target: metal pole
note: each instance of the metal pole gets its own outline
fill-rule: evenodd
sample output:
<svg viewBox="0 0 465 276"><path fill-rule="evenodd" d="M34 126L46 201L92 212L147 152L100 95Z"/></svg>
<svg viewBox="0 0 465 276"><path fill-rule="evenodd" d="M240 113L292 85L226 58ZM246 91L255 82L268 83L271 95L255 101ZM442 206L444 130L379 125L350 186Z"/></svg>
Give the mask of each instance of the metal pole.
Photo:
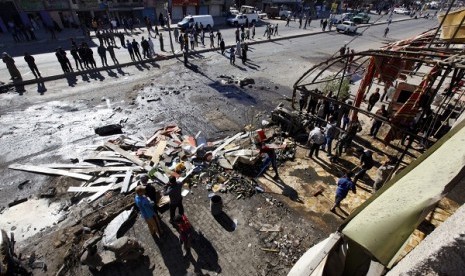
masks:
<svg viewBox="0 0 465 276"><path fill-rule="evenodd" d="M173 43L172 39L171 30L170 24L171 26L171 16L168 9L168 3L165 3L165 10L168 18L167 22L168 26L169 37L171 50L174 55L174 51L175 53Z"/></svg>

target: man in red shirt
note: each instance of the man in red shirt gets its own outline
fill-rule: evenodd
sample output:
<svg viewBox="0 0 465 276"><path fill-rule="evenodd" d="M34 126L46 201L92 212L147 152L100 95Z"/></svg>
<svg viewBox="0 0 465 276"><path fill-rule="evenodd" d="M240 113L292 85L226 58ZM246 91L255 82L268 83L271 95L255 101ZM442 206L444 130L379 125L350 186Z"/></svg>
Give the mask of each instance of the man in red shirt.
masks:
<svg viewBox="0 0 465 276"><path fill-rule="evenodd" d="M276 180L280 179L277 166L277 161L275 149L281 149L285 148L285 145L281 145L281 146L266 144L262 141L256 143L257 148L258 147L260 151L260 155L265 154L267 154L271 161L272 166L274 171L275 171L275 176L272 178ZM258 176L261 175L262 171L261 170Z"/></svg>

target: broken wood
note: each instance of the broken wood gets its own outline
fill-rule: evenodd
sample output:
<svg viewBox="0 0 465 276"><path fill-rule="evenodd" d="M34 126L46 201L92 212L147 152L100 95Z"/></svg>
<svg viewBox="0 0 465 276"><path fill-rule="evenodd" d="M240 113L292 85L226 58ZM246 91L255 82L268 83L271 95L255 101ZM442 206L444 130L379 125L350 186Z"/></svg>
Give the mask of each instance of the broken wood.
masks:
<svg viewBox="0 0 465 276"><path fill-rule="evenodd" d="M142 170L142 168L135 166L119 166L121 167L115 166L117 167L98 167L79 169L71 169L72 172L83 173L92 173L99 172L97 173L110 172L119 172L126 171L130 170L138 172Z"/></svg>
<svg viewBox="0 0 465 276"><path fill-rule="evenodd" d="M235 140L242 135L242 132L241 132L239 133L238 133L232 137L228 139L226 139L226 141L213 151L213 157L215 157L217 153L221 150L226 146Z"/></svg>
<svg viewBox="0 0 465 276"><path fill-rule="evenodd" d="M67 192L73 192L80 193L78 192L94 193L99 192L103 190L112 190L117 189L121 187L121 184L118 183L111 187L111 189L107 189L107 187L106 186L102 186L84 187L80 187L72 186L68 188Z"/></svg>
<svg viewBox="0 0 465 276"><path fill-rule="evenodd" d="M130 183L132 176L132 172L133 174L132 170L128 170L126 174L122 185L121 192L122 193L126 193L128 191Z"/></svg>
<svg viewBox="0 0 465 276"><path fill-rule="evenodd" d="M106 142L104 145L107 147L120 154L127 159L131 161L135 164L143 168L147 171L151 171L151 167L147 165L144 161L124 150L119 147L119 146L109 142Z"/></svg>
<svg viewBox="0 0 465 276"><path fill-rule="evenodd" d="M45 174L52 175L66 176L74 178L88 181L92 179L92 176L83 174L70 172L65 170L55 169L54 169L32 165L13 164L9 166L10 169L17 170L32 172Z"/></svg>

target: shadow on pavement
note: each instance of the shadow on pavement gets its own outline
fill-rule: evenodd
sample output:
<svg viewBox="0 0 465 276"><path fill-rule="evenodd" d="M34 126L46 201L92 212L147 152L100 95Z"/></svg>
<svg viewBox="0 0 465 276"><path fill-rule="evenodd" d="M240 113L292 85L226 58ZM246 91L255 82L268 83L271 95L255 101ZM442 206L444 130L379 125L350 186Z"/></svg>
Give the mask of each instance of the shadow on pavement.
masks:
<svg viewBox="0 0 465 276"><path fill-rule="evenodd" d="M201 273L201 269L213 271L220 274L222 270L221 267L218 263L218 254L216 250L208 239L204 236L202 232L194 232L193 237L192 245L192 249L196 252L199 257L195 261L191 253L189 258L192 263L193 261L194 268L196 273L200 273L200 275L206 275Z"/></svg>
<svg viewBox="0 0 465 276"><path fill-rule="evenodd" d="M297 191L293 188L285 183L280 179L278 179L276 180L266 173L265 176L266 174L269 178L268 180L272 181L277 186L282 190L282 195L286 196L287 197L293 201L296 202L303 204L304 202L300 199Z"/></svg>
<svg viewBox="0 0 465 276"><path fill-rule="evenodd" d="M236 224L234 222L225 212L221 211L221 213L217 215L214 215L215 220L227 231L229 232L233 232L236 228Z"/></svg>
<svg viewBox="0 0 465 276"><path fill-rule="evenodd" d="M155 275L153 271L156 266L150 267L150 260L148 256L143 256L137 260L128 261L124 263L116 262L105 266L99 271L92 272L92 275L131 275L150 276Z"/></svg>

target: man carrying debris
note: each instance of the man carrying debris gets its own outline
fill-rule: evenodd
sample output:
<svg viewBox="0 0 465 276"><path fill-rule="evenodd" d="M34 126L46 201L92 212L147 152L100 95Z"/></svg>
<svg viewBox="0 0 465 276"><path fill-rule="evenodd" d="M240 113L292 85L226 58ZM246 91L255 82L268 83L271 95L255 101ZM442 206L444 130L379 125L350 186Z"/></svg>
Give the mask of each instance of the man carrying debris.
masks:
<svg viewBox="0 0 465 276"><path fill-rule="evenodd" d="M338 180L336 194L335 199L335 203L331 209L329 211L334 212L336 207L340 208L340 204L342 200L346 197L350 189L355 195L356 191L355 184L352 182L351 178L353 175L352 171L347 173L347 174Z"/></svg>
<svg viewBox="0 0 465 276"><path fill-rule="evenodd" d="M278 146L265 144L264 141L260 141L256 143L257 148L260 150L260 155L265 154L266 154L271 162L274 172L275 170L275 176L272 178L276 180L280 179L279 172L278 174L277 159L275 149L281 149L285 148L285 145ZM258 175L257 177L261 175L263 168ZM267 163L265 167L264 168L268 167L268 161L265 163Z"/></svg>
<svg viewBox="0 0 465 276"><path fill-rule="evenodd" d="M149 228L151 235L155 238L159 239L160 235L160 231L156 221L156 214L151 203L145 195L146 193L146 188L142 185L138 185L136 188L135 205L139 208L141 215L145 220Z"/></svg>
<svg viewBox="0 0 465 276"><path fill-rule="evenodd" d="M319 148L323 145L325 141L325 137L323 133L320 128L321 127L316 126L309 134L308 140L308 144L310 144L310 149L308 155L307 153L307 157L312 158L313 158L313 153L315 153L316 158L318 158Z"/></svg>
<svg viewBox="0 0 465 276"><path fill-rule="evenodd" d="M171 176L170 175L168 184L165 186L164 191L164 195L168 195L170 199L170 221L168 221L172 224L174 223L175 213L175 212L178 207L178 212L181 217L184 213L184 210L182 202L182 194L181 196L182 188L182 183L178 183L175 176Z"/></svg>

